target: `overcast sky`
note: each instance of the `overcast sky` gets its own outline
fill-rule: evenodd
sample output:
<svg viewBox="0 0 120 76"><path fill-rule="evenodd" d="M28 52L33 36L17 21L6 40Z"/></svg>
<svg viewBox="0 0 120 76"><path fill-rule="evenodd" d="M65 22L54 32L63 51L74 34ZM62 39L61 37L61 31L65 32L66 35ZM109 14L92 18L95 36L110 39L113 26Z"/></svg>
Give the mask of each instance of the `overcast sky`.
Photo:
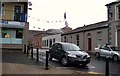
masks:
<svg viewBox="0 0 120 76"><path fill-rule="evenodd" d="M107 7L105 5L112 2L117 1L115 0L28 0L32 2L32 6L29 7L32 7L32 10L29 10L28 20L30 24L30 29L33 30L41 30L46 29L44 30L51 29L59 29L64 27L65 26L64 17L64 12L66 12L67 20L68 24L69 24L68 26L74 29L78 27L80 27L84 25L84 24L86 25L95 23L107 20Z"/></svg>

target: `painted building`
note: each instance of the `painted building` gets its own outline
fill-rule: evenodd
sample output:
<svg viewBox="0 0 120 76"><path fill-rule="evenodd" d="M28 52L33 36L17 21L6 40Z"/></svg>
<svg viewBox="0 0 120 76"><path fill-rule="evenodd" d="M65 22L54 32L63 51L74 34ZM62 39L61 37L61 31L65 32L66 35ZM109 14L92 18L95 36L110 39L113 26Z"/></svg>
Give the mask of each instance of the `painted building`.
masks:
<svg viewBox="0 0 120 76"><path fill-rule="evenodd" d="M108 43L112 44L110 45L115 45L120 47L120 1L118 0L119 1L112 2L108 4L106 4L106 6L108 10L107 9L108 13L108 26L109 24L108 30L109 28L108 33L109 31L108 37L109 35Z"/></svg>
<svg viewBox="0 0 120 76"><path fill-rule="evenodd" d="M107 9L108 13L108 20L106 21L104 21L88 25L82 26L84 27L79 27L73 30L71 31L73 32L70 32L62 34L62 38L61 36L63 42L67 42L74 43L80 47L80 48L86 50L84 51L90 52L94 51L94 48L99 45L105 45L106 43L111 45L114 46L119 46L120 48L120 2L118 1L113 2L108 4L106 4L108 11Z"/></svg>
<svg viewBox="0 0 120 76"><path fill-rule="evenodd" d="M54 35L50 35L43 37L42 38L42 48L50 48L53 44L53 43L57 42L61 42L61 34L56 34Z"/></svg>
<svg viewBox="0 0 120 76"><path fill-rule="evenodd" d="M98 46L96 45L106 44L108 36L107 34L108 32L107 33L107 28L108 26L107 21L103 21L98 23L88 25L81 27L75 28L77 29L72 30L72 32L65 33L61 35L62 37L61 38L62 42L66 42L73 43L80 47L80 48L85 50L89 52L94 49L94 47Z"/></svg>
<svg viewBox="0 0 120 76"><path fill-rule="evenodd" d="M72 28L68 27L68 25L66 25L66 26L60 29L52 29L48 31L45 31L51 33L51 35L47 35L42 37L42 48L49 48L56 42L61 42L61 35L62 33L66 33L72 31Z"/></svg>
<svg viewBox="0 0 120 76"><path fill-rule="evenodd" d="M0 39L1 40L0 44L2 44L2 48L13 49L23 49L24 44L26 44L27 46L28 40L29 31L28 33L29 25L29 23L27 21L28 5L28 1L26 0L24 0L24 2L16 0L9 1L7 0L1 0L0 5L1 5L0 8L1 6L0 13L0 32L1 30Z"/></svg>

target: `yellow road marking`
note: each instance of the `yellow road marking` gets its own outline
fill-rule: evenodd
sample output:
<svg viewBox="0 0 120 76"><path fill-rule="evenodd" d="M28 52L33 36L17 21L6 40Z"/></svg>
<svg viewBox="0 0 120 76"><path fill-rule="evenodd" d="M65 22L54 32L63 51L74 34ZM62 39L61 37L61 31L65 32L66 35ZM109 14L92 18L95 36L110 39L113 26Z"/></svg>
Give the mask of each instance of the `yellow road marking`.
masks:
<svg viewBox="0 0 120 76"><path fill-rule="evenodd" d="M92 72L87 72L90 74L100 74L102 73Z"/></svg>

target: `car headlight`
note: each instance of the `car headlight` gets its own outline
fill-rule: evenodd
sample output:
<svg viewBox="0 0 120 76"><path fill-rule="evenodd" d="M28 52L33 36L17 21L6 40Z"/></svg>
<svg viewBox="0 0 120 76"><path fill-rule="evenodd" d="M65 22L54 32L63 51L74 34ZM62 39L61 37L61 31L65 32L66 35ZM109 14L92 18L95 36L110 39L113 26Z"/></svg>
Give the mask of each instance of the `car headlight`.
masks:
<svg viewBox="0 0 120 76"><path fill-rule="evenodd" d="M76 55L70 54L68 54L69 57L73 57L76 58Z"/></svg>

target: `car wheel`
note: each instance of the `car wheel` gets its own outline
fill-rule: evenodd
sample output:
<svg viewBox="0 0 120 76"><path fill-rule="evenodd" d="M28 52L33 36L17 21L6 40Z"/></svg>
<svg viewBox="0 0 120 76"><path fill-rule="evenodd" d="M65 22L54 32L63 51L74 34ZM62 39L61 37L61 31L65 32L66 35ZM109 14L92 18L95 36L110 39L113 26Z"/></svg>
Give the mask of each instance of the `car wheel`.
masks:
<svg viewBox="0 0 120 76"><path fill-rule="evenodd" d="M50 60L52 60L52 57L50 53L48 56L49 61Z"/></svg>
<svg viewBox="0 0 120 76"><path fill-rule="evenodd" d="M97 53L95 53L95 55L98 59L100 56L100 55L97 51Z"/></svg>
<svg viewBox="0 0 120 76"><path fill-rule="evenodd" d="M114 55L113 58L114 61L118 61L118 56L116 55Z"/></svg>
<svg viewBox="0 0 120 76"><path fill-rule="evenodd" d="M62 64L62 65L66 66L68 63L68 61L66 57L63 57L61 62Z"/></svg>

